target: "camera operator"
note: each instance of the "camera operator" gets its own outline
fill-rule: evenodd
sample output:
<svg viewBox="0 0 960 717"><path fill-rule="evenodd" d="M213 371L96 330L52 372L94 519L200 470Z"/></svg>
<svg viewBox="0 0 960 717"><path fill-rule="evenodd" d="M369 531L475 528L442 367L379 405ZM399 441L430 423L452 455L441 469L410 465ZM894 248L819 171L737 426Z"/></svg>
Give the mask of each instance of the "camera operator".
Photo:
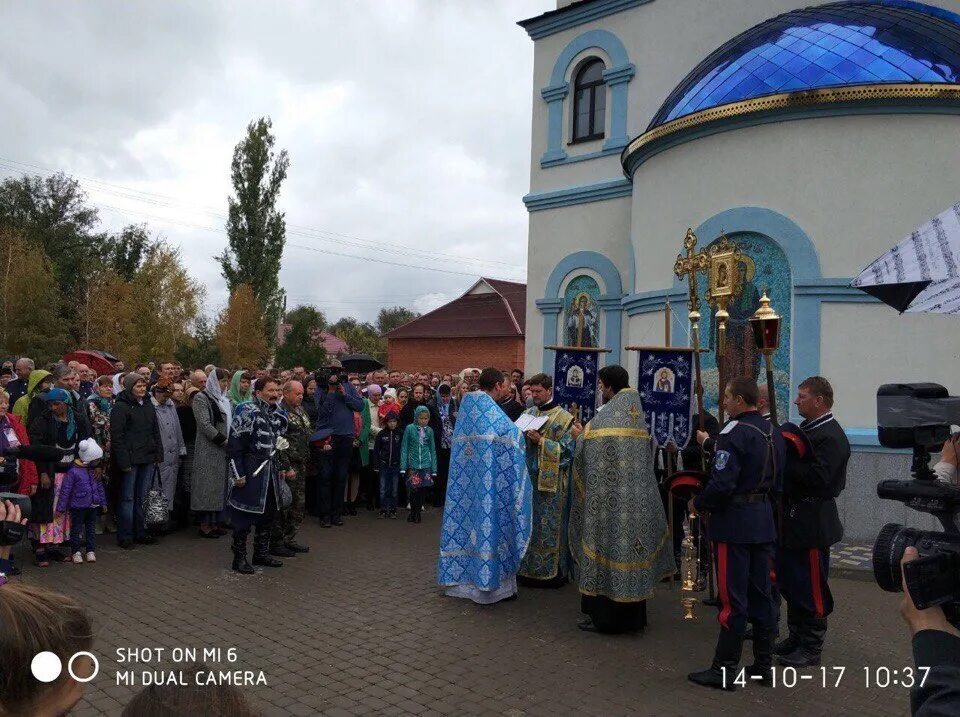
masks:
<svg viewBox="0 0 960 717"><path fill-rule="evenodd" d="M0 538L8 538L8 527L12 528L10 540L0 539L0 586L4 585L14 566L10 556L15 543L20 541L16 539L16 534L19 530L15 525L25 526L27 521L21 517L21 509L19 505L9 500L0 501L0 526L4 527L0 534ZM6 522L13 523L15 526L1 526Z"/></svg>
<svg viewBox="0 0 960 717"><path fill-rule="evenodd" d="M842 539L843 533L835 499L845 487L846 471L851 451L844 431L832 414L834 398L832 386L824 377L815 376L805 379L799 386L796 404L803 421L800 428L809 440L811 454L802 459L789 458L784 473L784 502L776 571L778 585L788 608L788 637L774 647L781 664L797 668L820 665L821 653L827 627L827 618L833 610L833 599L828 583L830 546Z"/></svg>
<svg viewBox="0 0 960 717"><path fill-rule="evenodd" d="M914 606L905 575L903 581L904 596L900 608L901 614L911 630L914 659L916 667L930 667L926 680L918 680L911 692L911 713L919 717L939 717L960 714L960 632L948 622L942 609L938 607L919 610ZM917 558L919 553L915 547L906 547L900 567Z"/></svg>
<svg viewBox="0 0 960 717"><path fill-rule="evenodd" d="M954 431L942 447L940 461L933 466L933 470L939 480L956 485L960 482L958 474L958 466L960 455L960 432ZM953 426L954 429L958 427Z"/></svg>
<svg viewBox="0 0 960 717"><path fill-rule="evenodd" d="M318 371L318 384L326 389L318 387L315 396L318 414L315 430L329 429L332 433L332 450L324 453L321 458L320 493L321 527L343 526L342 516L345 488L356 435L354 419L354 413L363 410L363 400L355 388L350 383L346 374L342 372L342 366L333 365L326 371ZM321 384L324 372L327 376L325 382Z"/></svg>

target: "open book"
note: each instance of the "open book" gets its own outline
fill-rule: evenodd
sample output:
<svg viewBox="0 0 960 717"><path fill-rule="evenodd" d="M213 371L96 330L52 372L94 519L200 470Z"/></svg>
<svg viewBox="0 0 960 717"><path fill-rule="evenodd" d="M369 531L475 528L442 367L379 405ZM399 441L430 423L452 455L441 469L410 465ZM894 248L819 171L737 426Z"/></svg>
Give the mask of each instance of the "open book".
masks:
<svg viewBox="0 0 960 717"><path fill-rule="evenodd" d="M514 422L520 430L525 432L529 430L539 430L548 422L549 418L548 416L542 416L538 417L526 414L523 414Z"/></svg>

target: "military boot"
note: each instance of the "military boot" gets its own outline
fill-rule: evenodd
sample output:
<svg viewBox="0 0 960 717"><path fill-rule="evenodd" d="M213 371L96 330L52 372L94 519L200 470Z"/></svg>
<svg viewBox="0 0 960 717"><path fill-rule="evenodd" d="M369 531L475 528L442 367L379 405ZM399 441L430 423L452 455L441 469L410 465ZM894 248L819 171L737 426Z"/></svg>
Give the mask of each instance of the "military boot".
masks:
<svg viewBox="0 0 960 717"><path fill-rule="evenodd" d="M827 618L806 618L799 624L798 639L798 646L792 651L779 657L779 664L790 667L799 668L817 666L821 665L821 653L827 627Z"/></svg>
<svg viewBox="0 0 960 717"><path fill-rule="evenodd" d="M737 678L737 670L740 660L743 641L743 637L725 629L721 629L717 644L713 661L710 667L705 670L688 674L688 680L700 685L731 691L736 689L734 682Z"/></svg>
<svg viewBox="0 0 960 717"><path fill-rule="evenodd" d="M243 574L253 574L255 571L247 559L247 538L250 531L233 531L232 550L234 556L232 565L232 569L237 572Z"/></svg>
<svg viewBox="0 0 960 717"><path fill-rule="evenodd" d="M772 682L772 665L774 630L753 622L753 650L754 662L746 668L746 675L750 680L764 686L770 686Z"/></svg>
<svg viewBox="0 0 960 717"><path fill-rule="evenodd" d="M270 534L269 530L262 530L258 525L254 537L254 550L252 564L269 567L280 567L284 564L282 561L270 556L269 552Z"/></svg>

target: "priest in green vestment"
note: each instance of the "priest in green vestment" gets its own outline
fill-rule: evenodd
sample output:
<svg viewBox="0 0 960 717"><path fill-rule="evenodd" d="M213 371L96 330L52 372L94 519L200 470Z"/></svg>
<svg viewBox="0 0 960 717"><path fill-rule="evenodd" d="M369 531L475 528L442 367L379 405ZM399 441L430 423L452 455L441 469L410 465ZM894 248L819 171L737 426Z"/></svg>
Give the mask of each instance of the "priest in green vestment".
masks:
<svg viewBox="0 0 960 717"><path fill-rule="evenodd" d="M571 552L576 565L582 612L589 616L577 626L588 631L618 633L638 630L646 626L646 603L661 579L675 572L676 567L665 516L654 472L654 454L638 391L630 388L628 374L622 366L607 366L597 372L604 405L585 427L575 426L572 433L577 437L573 468L570 537Z"/></svg>
<svg viewBox="0 0 960 717"><path fill-rule="evenodd" d="M575 421L574 417L553 400L553 381L550 376L540 373L525 381L530 388L534 404L524 415L547 418L546 423L538 429L526 431L526 461L533 488L532 537L518 574L518 582L529 587L560 587L567 582L570 561L567 536L570 475L574 444L571 429Z"/></svg>

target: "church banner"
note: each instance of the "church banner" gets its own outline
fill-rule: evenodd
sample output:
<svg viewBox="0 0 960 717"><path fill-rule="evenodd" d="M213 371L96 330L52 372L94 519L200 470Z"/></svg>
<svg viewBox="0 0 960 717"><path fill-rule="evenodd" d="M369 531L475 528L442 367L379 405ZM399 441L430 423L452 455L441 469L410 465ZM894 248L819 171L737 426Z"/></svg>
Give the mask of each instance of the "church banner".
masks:
<svg viewBox="0 0 960 717"><path fill-rule="evenodd" d="M595 415L597 402L597 372L599 352L594 351L574 350L557 347L556 352L554 376L554 399L575 416L584 424Z"/></svg>
<svg viewBox="0 0 960 717"><path fill-rule="evenodd" d="M687 445L691 437L694 407L693 394L693 351L688 348L640 348L638 390L651 433L657 446L664 446L671 440L681 449Z"/></svg>

